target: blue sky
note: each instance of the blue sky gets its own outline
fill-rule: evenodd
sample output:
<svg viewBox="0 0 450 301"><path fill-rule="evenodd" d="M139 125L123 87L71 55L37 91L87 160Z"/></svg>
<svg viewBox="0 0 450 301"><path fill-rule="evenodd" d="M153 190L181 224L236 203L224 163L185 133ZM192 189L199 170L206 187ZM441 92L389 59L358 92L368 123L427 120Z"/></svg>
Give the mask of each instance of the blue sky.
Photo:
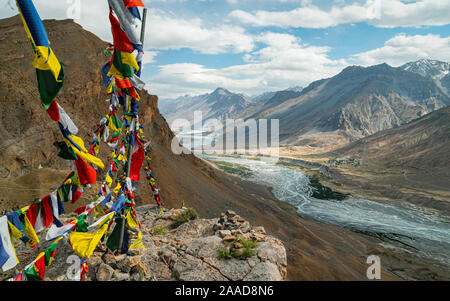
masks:
<svg viewBox="0 0 450 301"><path fill-rule="evenodd" d="M159 95L161 99L172 98L187 94L195 95L209 92L219 86L238 92L252 95L279 90L298 85L305 86L315 80L335 75L348 65L361 65L366 66L385 62L393 66L399 66L404 63L422 58L429 58L450 61L450 1L446 0L281 0L153 0L144 2L150 10L145 49L146 53L143 77L150 92ZM106 0L70 0L66 1L35 0L35 5L43 18L66 19L68 6L80 1L81 11L76 21L105 40L111 41ZM0 18L10 16L17 13L6 7L7 0L0 0L1 6Z"/></svg>

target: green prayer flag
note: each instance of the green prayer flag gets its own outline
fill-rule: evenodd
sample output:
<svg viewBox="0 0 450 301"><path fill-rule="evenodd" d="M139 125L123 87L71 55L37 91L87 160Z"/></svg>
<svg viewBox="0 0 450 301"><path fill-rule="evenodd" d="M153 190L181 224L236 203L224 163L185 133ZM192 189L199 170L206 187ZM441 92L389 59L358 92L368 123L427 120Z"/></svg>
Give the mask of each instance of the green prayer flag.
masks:
<svg viewBox="0 0 450 301"><path fill-rule="evenodd" d="M86 218L87 216L88 215L84 214L83 215L79 217L77 224L75 228L75 232L84 232L84 233L88 232L88 226L86 222Z"/></svg>
<svg viewBox="0 0 450 301"><path fill-rule="evenodd" d="M117 218L116 221L116 225L113 230L107 241L106 246L112 251L114 251L118 249L119 248L121 231L122 218Z"/></svg>
<svg viewBox="0 0 450 301"><path fill-rule="evenodd" d="M42 281L42 279L35 269L33 264L32 266L25 270L24 272L27 278L27 281Z"/></svg>
<svg viewBox="0 0 450 301"><path fill-rule="evenodd" d="M56 81L54 76L50 70L44 70L36 69L38 84L38 89L40 94L41 100L46 110L48 109L55 98L63 86L64 82L64 69L61 63L61 69L60 73L58 77L58 81Z"/></svg>
<svg viewBox="0 0 450 301"><path fill-rule="evenodd" d="M64 142L55 142L54 144L59 150L58 156L66 160L76 160L78 159L76 154L71 146L69 146Z"/></svg>
<svg viewBox="0 0 450 301"><path fill-rule="evenodd" d="M53 260L55 255L56 255L57 247L57 243L59 242L56 242L51 245L45 250L45 265L46 267L50 266Z"/></svg>
<svg viewBox="0 0 450 301"><path fill-rule="evenodd" d="M122 123L119 119L114 116L111 118L113 123L115 127L119 130L123 127Z"/></svg>
<svg viewBox="0 0 450 301"><path fill-rule="evenodd" d="M129 78L133 77L134 73L134 68L131 66L122 62L122 58L121 53L120 51L114 51L113 62L113 64L116 68L125 78Z"/></svg>

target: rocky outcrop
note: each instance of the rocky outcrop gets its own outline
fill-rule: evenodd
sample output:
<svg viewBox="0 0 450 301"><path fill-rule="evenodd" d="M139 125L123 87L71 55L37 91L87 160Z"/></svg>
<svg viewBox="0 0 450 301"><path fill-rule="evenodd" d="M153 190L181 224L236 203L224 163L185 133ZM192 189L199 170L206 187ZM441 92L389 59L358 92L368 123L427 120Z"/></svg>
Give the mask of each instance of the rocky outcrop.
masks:
<svg viewBox="0 0 450 301"><path fill-rule="evenodd" d="M200 219L188 222L166 234L155 235L155 229L159 229L163 233L168 230L173 221L182 211L178 210L171 210L159 216L157 209L150 206L144 206L137 209L138 214L143 228L143 238L148 250L135 257L127 257L127 259L110 255L103 255L103 264L109 263L111 267L116 269L114 273L128 273L131 280L140 279L152 279L162 281L171 280L194 281L232 281L249 280L258 281L267 280L280 281L286 279L287 258L285 249L281 241L271 236L267 235L262 227L252 227L249 222L230 211L222 215L220 219ZM234 240L238 238L246 238L258 241L254 256L244 259L219 259L218 251L226 245L229 240L220 228L227 228ZM99 280L94 273L96 268L91 265L93 280ZM102 275L104 271L99 269Z"/></svg>
<svg viewBox="0 0 450 301"><path fill-rule="evenodd" d="M159 280L172 280L195 281L213 280L224 281L257 280L269 280L278 281L285 280L287 275L287 260L286 251L281 241L266 234L263 227L252 227L248 221L230 211L221 215L220 219L202 219L191 221L163 235L153 235L154 229L167 229L181 210L172 210L160 216L154 208L148 206L144 206L137 209L144 230L143 235L144 242L148 245L148 251L142 253L141 258L149 277ZM228 259L219 258L218 251L230 242L239 239L246 239L258 242L253 256L243 259L232 258Z"/></svg>
<svg viewBox="0 0 450 301"><path fill-rule="evenodd" d="M144 281L148 280L167 281L173 280L190 281L239 281L243 280L254 281L282 281L287 279L287 259L285 247L281 241L271 236L266 234L263 227L252 227L249 222L230 211L223 215L218 219L199 219L188 222L173 230L169 230L172 223L183 211L173 209L160 215L157 208L150 206L137 207L137 214L142 226L143 240L147 250L129 250L133 257L126 254L116 255L106 249L105 245L100 244L89 261L89 269L84 281ZM67 273L73 262L68 258L75 253L64 239L58 246L58 252L53 263L46 271L45 281L62 281L69 280ZM252 256L245 258L234 258L228 259L220 258L219 250L238 239L251 241L255 243ZM23 246L17 249L18 255L22 261L18 268L32 261L39 250L33 252ZM11 277L20 271L16 270L6 274L0 273L1 279ZM233 247L244 248L236 241ZM44 242L45 233L40 234Z"/></svg>

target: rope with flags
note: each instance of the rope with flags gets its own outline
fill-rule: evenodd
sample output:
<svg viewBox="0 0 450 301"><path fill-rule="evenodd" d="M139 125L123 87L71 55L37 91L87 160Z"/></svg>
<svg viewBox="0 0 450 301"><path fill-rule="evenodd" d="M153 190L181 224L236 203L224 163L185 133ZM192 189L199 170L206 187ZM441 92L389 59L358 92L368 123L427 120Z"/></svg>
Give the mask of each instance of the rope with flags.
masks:
<svg viewBox="0 0 450 301"><path fill-rule="evenodd" d="M134 199L134 182L140 180L139 174L145 158L148 160L146 170L158 207L161 203L155 180L151 173L150 158L146 149L149 144L143 136L143 128L138 121L138 110L139 92L145 85L139 78L141 72L143 52L142 44L137 38L137 29L141 20L138 8L144 6L140 0L109 0L110 10L110 18L114 40L105 53L112 51L112 60L102 68L102 74L108 93L111 97L108 113L100 122L94 134L94 139L89 151L85 148L83 140L76 136L79 130L55 99L64 82L64 69L51 49L43 24L31 0L16 0L28 36L35 52L35 59L32 64L36 69L41 100L48 114L59 125L64 141L54 143L60 150L58 154L61 158L74 161L74 170L70 173L57 190L28 206L0 218L0 266L5 271L17 265L18 261L15 255L13 237L34 248L39 242L38 233L48 228L46 240L55 240L51 246L14 278L14 280L43 280L45 270L51 263L56 253L58 243L62 237L69 237L69 242L76 253L84 259L81 265L81 280L88 269L88 259L115 221L116 226L106 242L107 247L111 250L127 251L138 248L143 248L141 226L137 220ZM65 213L63 203L68 201L77 202L86 187L96 182L97 168L104 168L103 162L98 158L101 137L114 151L109 169L95 201L74 211L80 214L78 218L64 225L58 220L59 216ZM125 171L117 181L113 192L120 195L114 203L110 190L114 172L118 171L118 165L121 160ZM138 229L137 239L128 247L129 238L128 230L123 231L123 224L128 229ZM102 217L92 225L88 225L85 218L93 212ZM123 125L116 115L120 106L124 107ZM97 226L101 229L93 233L87 233L89 228ZM119 138L124 126L127 131L119 145ZM137 56L132 55L137 50ZM109 209L104 211L105 206Z"/></svg>

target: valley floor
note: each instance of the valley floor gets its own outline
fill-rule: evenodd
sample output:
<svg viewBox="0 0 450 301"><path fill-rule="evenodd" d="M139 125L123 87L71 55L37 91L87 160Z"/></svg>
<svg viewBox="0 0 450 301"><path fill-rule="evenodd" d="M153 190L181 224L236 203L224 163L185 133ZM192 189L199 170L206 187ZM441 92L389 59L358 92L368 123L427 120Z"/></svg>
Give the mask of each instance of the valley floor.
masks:
<svg viewBox="0 0 450 301"><path fill-rule="evenodd" d="M354 269L359 270L359 276L353 275L351 279L365 280L364 267L347 265L357 257L359 262L364 264L364 256L370 256L367 254L376 254L380 256L387 273L383 276L383 280L450 280L450 268L439 262L416 255L414 250L397 246L382 237L378 237L372 233L355 232L342 227L320 222L299 216L295 207L283 202L267 202L265 208L265 218L261 220L261 224L265 224L267 228L277 229L277 236L283 240L288 249L288 258L290 270L288 277L292 280L305 280L306 275L312 278L306 280L343 280L339 274L333 275L318 275L319 270L334 270L338 266L343 267L336 261L335 252L351 257L345 259L347 273ZM345 191L350 194L358 188L349 185L340 183L337 179L331 177L319 162L309 159L309 161L284 157L277 163L286 167L298 170L312 177L318 177L323 184L341 192ZM228 156L214 159L216 167L234 175L245 177L247 170L242 166L230 164L225 162ZM245 190L255 189L256 187L244 181L240 181L239 186L244 185ZM317 260L314 264L304 261L312 258L305 258L305 253ZM331 244L326 246L317 243L316 239L321 242L325 241ZM327 254L332 255L324 260L321 255ZM316 265L317 271L306 270ZM299 264L300 266L294 268L291 264ZM324 264L329 264L330 268L324 268ZM366 189L360 193L362 198ZM253 199L247 202L253 204ZM314 244L310 239L314 237ZM320 263L320 269L316 264ZM364 198L371 196L365 195Z"/></svg>
<svg viewBox="0 0 450 301"><path fill-rule="evenodd" d="M316 153L311 154L307 149L283 148L280 152L281 164L294 168L311 176L317 176L322 184L334 190L357 197L389 202L405 202L414 205L438 211L440 215L450 216L450 188L448 184L450 180L450 176L448 168L430 171L405 167L383 167L374 162L363 162L363 164L344 164L331 166L327 162L333 158Z"/></svg>

